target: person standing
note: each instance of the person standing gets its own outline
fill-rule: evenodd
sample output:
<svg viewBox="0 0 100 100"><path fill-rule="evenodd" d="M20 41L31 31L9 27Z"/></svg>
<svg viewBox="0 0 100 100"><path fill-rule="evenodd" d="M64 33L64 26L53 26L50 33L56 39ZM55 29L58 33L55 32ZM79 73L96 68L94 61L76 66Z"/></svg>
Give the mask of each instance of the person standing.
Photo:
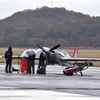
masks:
<svg viewBox="0 0 100 100"><path fill-rule="evenodd" d="M6 51L5 56L6 61L6 65L5 72L8 73L12 73L11 69L12 61L12 56L13 54L11 46L10 48L9 46L8 51Z"/></svg>
<svg viewBox="0 0 100 100"><path fill-rule="evenodd" d="M42 52L41 53L39 59L39 63L37 71L37 74L41 74L41 69L43 69L43 67L46 67L48 62L46 53L44 51ZM45 62L46 60L46 64L45 66Z"/></svg>
<svg viewBox="0 0 100 100"><path fill-rule="evenodd" d="M45 52L41 52L39 59L39 64L38 68L41 69L39 68L44 66L44 61L46 60L46 56Z"/></svg>
<svg viewBox="0 0 100 100"><path fill-rule="evenodd" d="M35 54L31 55L29 57L29 74L31 74L31 67L34 75L35 72L35 67L34 69L35 65L34 67L35 62L34 64L35 58Z"/></svg>

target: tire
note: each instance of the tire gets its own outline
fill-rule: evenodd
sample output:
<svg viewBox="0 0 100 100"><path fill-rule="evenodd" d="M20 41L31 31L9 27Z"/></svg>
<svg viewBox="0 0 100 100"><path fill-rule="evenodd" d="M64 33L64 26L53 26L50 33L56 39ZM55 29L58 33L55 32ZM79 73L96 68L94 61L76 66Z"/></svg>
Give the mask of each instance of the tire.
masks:
<svg viewBox="0 0 100 100"><path fill-rule="evenodd" d="M66 74L64 70L63 72L64 76Z"/></svg>
<svg viewBox="0 0 100 100"><path fill-rule="evenodd" d="M69 76L69 73L66 73L67 76Z"/></svg>
<svg viewBox="0 0 100 100"><path fill-rule="evenodd" d="M71 76L73 76L73 73L71 72L68 74Z"/></svg>

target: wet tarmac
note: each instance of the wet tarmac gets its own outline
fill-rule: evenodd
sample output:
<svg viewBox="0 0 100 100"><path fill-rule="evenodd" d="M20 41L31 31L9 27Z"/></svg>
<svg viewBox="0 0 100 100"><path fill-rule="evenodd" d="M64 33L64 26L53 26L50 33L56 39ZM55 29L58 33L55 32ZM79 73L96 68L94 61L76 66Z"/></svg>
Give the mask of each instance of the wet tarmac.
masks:
<svg viewBox="0 0 100 100"><path fill-rule="evenodd" d="M46 68L46 75L40 75L35 72L34 76L33 74L28 74L20 73L18 74L17 72L11 73L5 73L3 70L4 66L5 67L4 63L3 65L0 65L1 70L0 73L0 99L3 100L24 100L30 99L41 100L39 99L48 100L56 100L54 99L63 100L68 99L73 100L82 98L80 99L82 100L87 99L96 100L100 100L100 67L89 67L87 70L83 71L83 75L85 76L81 76L78 72L77 76L76 74L73 76L69 76L63 75L62 68L61 66L55 65L51 65ZM18 65L13 65L14 67L18 67ZM37 69L37 64L35 67L36 71Z"/></svg>

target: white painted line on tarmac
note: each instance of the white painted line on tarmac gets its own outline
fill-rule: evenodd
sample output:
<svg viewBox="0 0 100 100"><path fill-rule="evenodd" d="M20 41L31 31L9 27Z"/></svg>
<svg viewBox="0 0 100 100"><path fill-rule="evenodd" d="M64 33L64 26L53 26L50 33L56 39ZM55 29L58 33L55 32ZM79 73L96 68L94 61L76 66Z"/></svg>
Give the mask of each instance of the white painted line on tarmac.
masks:
<svg viewBox="0 0 100 100"><path fill-rule="evenodd" d="M58 92L43 90L0 90L0 99L3 100L20 100L18 99L23 100L34 100L32 99L37 100L100 100L100 97L89 96L87 95L76 94L68 93Z"/></svg>

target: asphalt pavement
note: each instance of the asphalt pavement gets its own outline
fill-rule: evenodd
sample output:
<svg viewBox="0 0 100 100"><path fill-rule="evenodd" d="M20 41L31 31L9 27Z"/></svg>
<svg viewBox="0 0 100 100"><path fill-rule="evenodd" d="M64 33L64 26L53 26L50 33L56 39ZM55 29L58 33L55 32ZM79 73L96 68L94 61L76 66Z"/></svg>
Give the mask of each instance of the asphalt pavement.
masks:
<svg viewBox="0 0 100 100"><path fill-rule="evenodd" d="M82 100L87 99L96 100L100 100L100 67L89 67L87 70L83 71L83 76L81 76L79 72L77 75L75 73L73 76L69 76L63 75L62 68L61 66L55 65L51 65L47 66L46 71L46 75L37 74L36 72L37 68L37 65L35 65L35 74L33 75L34 74L16 73L18 72L10 73L5 73L3 69L5 66L6 65L2 64L0 66L1 69L0 74L0 100L18 100L16 99L25 100L23 99L27 100L35 98L35 100L41 100L39 99L48 100L56 100L54 99L63 100L68 99L73 100L82 98L80 99ZM13 65L15 68L19 66L17 65Z"/></svg>

